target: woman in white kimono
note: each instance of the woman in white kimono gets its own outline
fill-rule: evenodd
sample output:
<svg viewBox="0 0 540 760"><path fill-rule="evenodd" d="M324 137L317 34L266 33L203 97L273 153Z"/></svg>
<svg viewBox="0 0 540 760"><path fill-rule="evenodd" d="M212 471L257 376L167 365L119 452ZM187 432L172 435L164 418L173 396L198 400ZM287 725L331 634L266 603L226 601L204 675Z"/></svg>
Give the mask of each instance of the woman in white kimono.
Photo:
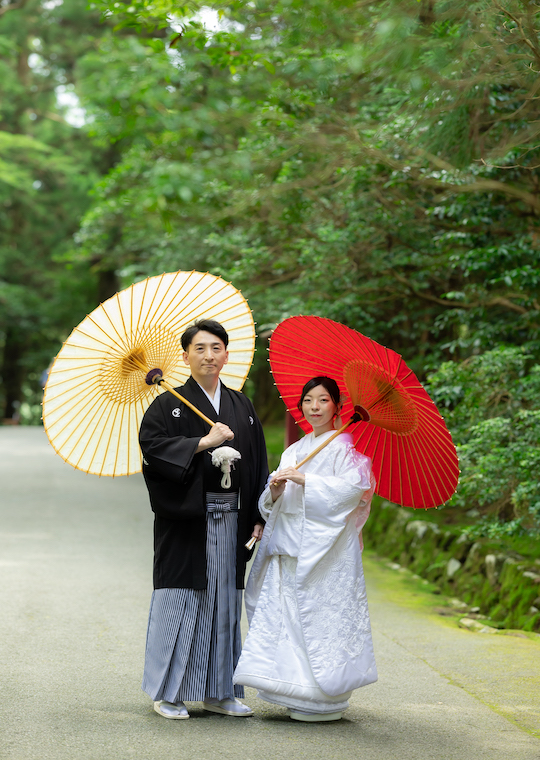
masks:
<svg viewBox="0 0 540 760"><path fill-rule="evenodd" d="M368 516L374 487L370 459L357 452L348 433L342 433L298 470L294 466L334 432L334 422L340 410L340 393L336 381L326 377L315 377L305 385L298 406L314 431L291 446L283 453L278 471L272 474L259 502L259 510L267 521L260 546L246 588L245 598L250 628L234 677L234 682L256 688L262 700L288 707L290 718L307 721L339 720L353 690L377 680L361 555L361 530Z"/></svg>

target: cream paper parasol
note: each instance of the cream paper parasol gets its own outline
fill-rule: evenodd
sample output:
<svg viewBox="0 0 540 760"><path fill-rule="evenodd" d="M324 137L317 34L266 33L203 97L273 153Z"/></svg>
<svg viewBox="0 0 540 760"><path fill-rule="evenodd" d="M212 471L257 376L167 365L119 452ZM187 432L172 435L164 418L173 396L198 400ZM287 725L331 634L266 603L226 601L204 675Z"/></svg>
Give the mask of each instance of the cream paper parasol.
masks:
<svg viewBox="0 0 540 760"><path fill-rule="evenodd" d="M251 311L242 294L229 283L209 273L179 271L149 278L118 293L95 309L73 331L54 360L45 389L43 403L43 422L48 437L57 454L74 467L88 473L111 476L132 474L141 471L141 456L138 440L138 433L143 414L163 387L174 392L172 386L182 385L191 373L182 358L181 335L194 320L205 318L217 320L227 330L229 337L229 360L220 375L226 385L235 390L241 389L251 366L254 351L255 331ZM213 422L196 410L212 426ZM164 378L160 388L155 382Z"/></svg>

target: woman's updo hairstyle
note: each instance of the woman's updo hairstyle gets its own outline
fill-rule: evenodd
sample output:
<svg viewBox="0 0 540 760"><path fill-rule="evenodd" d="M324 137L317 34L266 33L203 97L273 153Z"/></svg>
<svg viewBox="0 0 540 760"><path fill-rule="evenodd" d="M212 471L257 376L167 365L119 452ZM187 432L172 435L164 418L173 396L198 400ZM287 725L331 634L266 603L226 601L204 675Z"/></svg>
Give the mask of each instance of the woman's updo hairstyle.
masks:
<svg viewBox="0 0 540 760"><path fill-rule="evenodd" d="M302 412L302 404L305 397L309 392L319 385L323 386L330 396L335 405L339 408L341 399L341 393L338 384L334 379L324 376L319 376L313 378L306 383L303 388L301 394L297 407Z"/></svg>

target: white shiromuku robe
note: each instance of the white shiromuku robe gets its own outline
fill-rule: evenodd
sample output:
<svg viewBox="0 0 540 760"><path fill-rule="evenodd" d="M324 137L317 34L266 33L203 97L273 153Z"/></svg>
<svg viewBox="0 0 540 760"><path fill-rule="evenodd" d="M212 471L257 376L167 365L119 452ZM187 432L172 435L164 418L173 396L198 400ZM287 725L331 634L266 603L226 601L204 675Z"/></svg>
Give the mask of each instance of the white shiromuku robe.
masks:
<svg viewBox="0 0 540 760"><path fill-rule="evenodd" d="M262 699L294 709L315 713L336 712L346 709L352 690L377 680L361 555L361 529L368 517L374 488L370 459L355 451L350 434L340 435L302 467L307 479L304 487L288 480L284 493L273 503L268 485L260 498L259 509L267 521L262 540L247 583L245 599L250 628L234 677L234 682L257 688ZM312 433L289 447L282 455L279 469L294 466L331 435L332 431L315 437Z"/></svg>

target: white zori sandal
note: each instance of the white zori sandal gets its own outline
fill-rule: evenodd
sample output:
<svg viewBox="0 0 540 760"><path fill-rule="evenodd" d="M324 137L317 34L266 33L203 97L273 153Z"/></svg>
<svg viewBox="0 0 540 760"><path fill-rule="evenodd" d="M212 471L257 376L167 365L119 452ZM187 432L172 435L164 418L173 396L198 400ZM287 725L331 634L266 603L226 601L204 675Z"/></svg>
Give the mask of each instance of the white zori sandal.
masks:
<svg viewBox="0 0 540 760"><path fill-rule="evenodd" d="M154 710L160 715L165 718L172 719L187 719L190 717L187 709L185 705L182 701L175 703L164 701L156 701L154 704Z"/></svg>
<svg viewBox="0 0 540 760"><path fill-rule="evenodd" d="M203 708L204 710L234 717L247 717L253 715L253 710L235 698L228 698L221 700L214 698L206 698L203 702Z"/></svg>

